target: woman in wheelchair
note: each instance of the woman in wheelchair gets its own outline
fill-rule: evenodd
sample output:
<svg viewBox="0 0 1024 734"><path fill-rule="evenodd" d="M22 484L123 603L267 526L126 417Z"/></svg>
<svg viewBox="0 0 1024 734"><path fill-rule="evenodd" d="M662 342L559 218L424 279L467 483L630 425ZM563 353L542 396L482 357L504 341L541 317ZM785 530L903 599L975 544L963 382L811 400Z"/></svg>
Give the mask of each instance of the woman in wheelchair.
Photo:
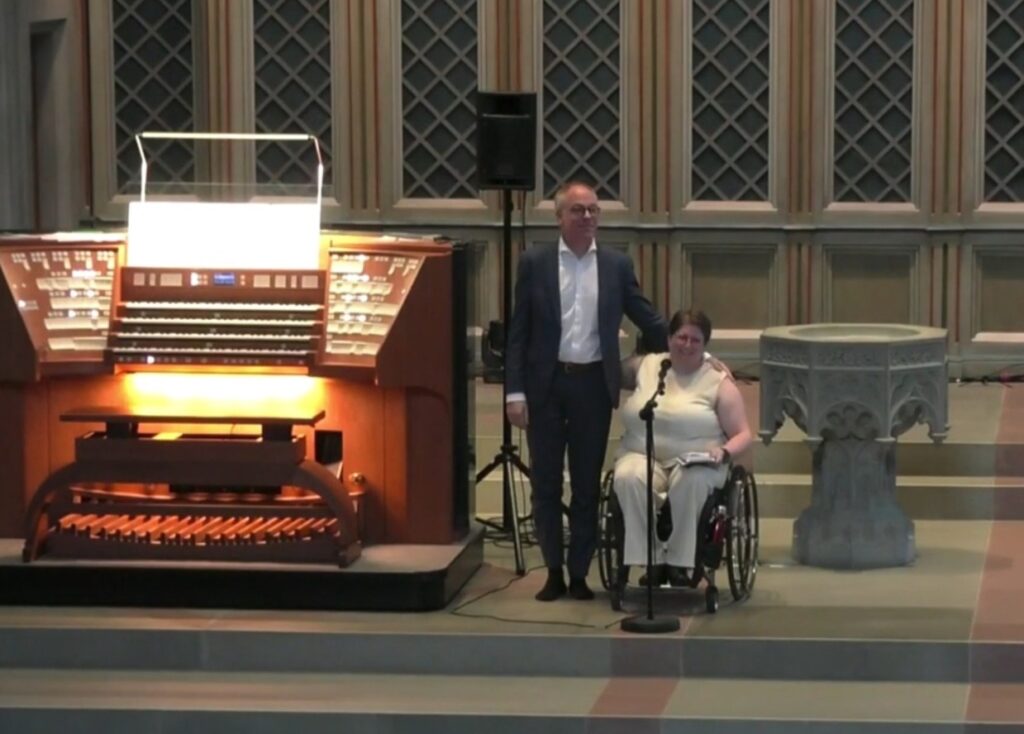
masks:
<svg viewBox="0 0 1024 734"><path fill-rule="evenodd" d="M625 430L614 469L614 488L623 514L625 534L622 561L615 584L620 590L625 587L631 566L647 564L646 453L646 428L638 413L657 388L660 370L665 369L665 393L659 399L654 415L654 484L656 509L668 498L673 531L664 543L654 535L655 584L689 585L688 571L694 567L699 517L708 495L727 480L730 458L748 449L752 439L741 394L728 373L713 368L704 352L712 332L711 321L701 310L678 311L670 320L669 354L648 354L626 371L624 383L635 388L620 410Z"/></svg>

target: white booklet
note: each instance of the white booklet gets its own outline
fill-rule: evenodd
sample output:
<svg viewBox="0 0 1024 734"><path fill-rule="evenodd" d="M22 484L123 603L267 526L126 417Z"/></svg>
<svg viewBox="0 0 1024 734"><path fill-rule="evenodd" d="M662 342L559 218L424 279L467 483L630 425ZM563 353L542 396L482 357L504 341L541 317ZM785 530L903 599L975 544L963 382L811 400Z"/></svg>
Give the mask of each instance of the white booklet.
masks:
<svg viewBox="0 0 1024 734"><path fill-rule="evenodd" d="M687 452L680 456L676 457L676 461L680 466L685 467L693 465L710 464L716 464L710 453L703 451L692 451Z"/></svg>

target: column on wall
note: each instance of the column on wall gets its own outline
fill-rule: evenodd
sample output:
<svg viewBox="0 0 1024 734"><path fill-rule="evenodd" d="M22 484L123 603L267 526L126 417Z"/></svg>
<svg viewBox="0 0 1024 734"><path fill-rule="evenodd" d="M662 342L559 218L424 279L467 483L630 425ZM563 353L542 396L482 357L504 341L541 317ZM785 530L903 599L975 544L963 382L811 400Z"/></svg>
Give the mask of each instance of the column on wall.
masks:
<svg viewBox="0 0 1024 734"><path fill-rule="evenodd" d="M33 224L31 141L31 78L27 29L23 17L22 2L5 3L0 13L0 99L5 101L0 110L0 158L5 162L0 168L0 229L30 229Z"/></svg>
<svg viewBox="0 0 1024 734"><path fill-rule="evenodd" d="M193 4L193 55L196 72L193 91L198 131L237 133L255 131L255 112L253 85L249 80L254 78L253 59L253 14L261 3L233 3L228 0L215 0ZM210 190L202 189L199 195L219 200L238 200L250 197L255 191L247 185L254 180L254 146L251 142L231 141L197 142L197 184L211 184Z"/></svg>
<svg viewBox="0 0 1024 734"><path fill-rule="evenodd" d="M83 218L88 218L88 161L85 87L88 67L83 52L85 33L84 6L74 0L15 0L0 7L0 97L4 102L0 114L0 154L4 162L0 178L0 228L49 231L75 228Z"/></svg>

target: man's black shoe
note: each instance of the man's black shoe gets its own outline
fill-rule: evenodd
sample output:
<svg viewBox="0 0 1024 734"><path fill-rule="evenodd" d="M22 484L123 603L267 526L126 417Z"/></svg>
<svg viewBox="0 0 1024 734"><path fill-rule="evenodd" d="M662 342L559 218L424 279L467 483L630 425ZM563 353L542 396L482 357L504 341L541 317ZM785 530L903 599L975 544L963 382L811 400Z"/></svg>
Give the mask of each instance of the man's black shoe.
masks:
<svg viewBox="0 0 1024 734"><path fill-rule="evenodd" d="M584 577L577 579L570 579L568 590L569 594L573 599L580 600L591 600L595 598L593 591L589 588Z"/></svg>
<svg viewBox="0 0 1024 734"><path fill-rule="evenodd" d="M554 601L564 595L567 589L560 569L554 570L548 570L548 577L543 587L535 596L536 600L544 602Z"/></svg>

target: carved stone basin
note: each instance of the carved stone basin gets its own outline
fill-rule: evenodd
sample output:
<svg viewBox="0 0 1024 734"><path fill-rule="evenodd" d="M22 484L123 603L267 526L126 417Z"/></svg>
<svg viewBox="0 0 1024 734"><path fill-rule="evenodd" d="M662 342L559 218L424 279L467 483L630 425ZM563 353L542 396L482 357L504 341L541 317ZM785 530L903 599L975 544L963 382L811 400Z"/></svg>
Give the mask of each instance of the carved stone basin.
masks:
<svg viewBox="0 0 1024 734"><path fill-rule="evenodd" d="M804 431L813 454L811 503L794 522L793 555L800 563L837 568L866 568L909 564L915 557L914 526L895 499L895 438L917 423L927 423L932 441L940 442L948 432L946 329L909 325L877 324L812 324L767 328L761 335L761 397L760 436L768 444L788 416Z"/></svg>
<svg viewBox="0 0 1024 734"><path fill-rule="evenodd" d="M779 327L779 331L787 331L791 338L818 341L847 341L868 342L893 341L918 338L922 336L922 329L933 330L928 327L921 327L885 324L841 324L832 323Z"/></svg>

